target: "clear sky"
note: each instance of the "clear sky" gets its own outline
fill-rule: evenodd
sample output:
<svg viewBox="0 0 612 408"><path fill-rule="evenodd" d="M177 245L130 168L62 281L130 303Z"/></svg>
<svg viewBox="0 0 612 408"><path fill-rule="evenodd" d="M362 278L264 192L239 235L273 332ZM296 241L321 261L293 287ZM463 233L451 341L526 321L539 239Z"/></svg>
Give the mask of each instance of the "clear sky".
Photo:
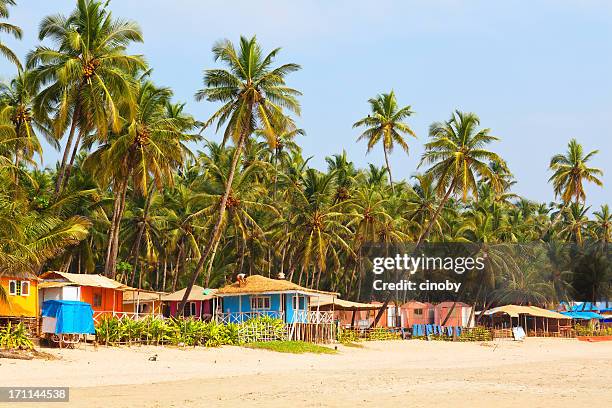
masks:
<svg viewBox="0 0 612 408"><path fill-rule="evenodd" d="M256 34L266 50L282 46L279 62L297 62L304 68L289 77L288 84L302 91L302 116L297 123L308 132L299 142L315 167L324 168L324 157L345 150L357 165L383 164L382 150L374 150L366 156L366 145L354 142L359 133L350 126L368 112L367 98L394 89L401 105L411 105L416 113L409 121L419 138L408 142L412 144L409 156L396 149L391 160L395 180L414 175L431 122L446 120L454 109L477 112L483 124L502 140L491 147L506 159L518 182L514 191L534 200L548 201L553 198L547 167L551 155L565 151L568 140L575 137L589 150L601 150L591 164L605 170L605 187L587 186L587 201L595 208L612 198L612 2L600 0L503 1L405 1L320 0L300 1L112 0L111 7L116 16L136 20L143 29L146 43L133 47L132 52L144 54L154 70L153 77L158 84L173 87L177 100L187 102L189 111L200 119L206 119L216 106L209 103L195 103L193 95L202 85L202 70L215 67L210 50L216 40ZM19 42L0 36L22 56L37 43L37 26L44 15L70 12L75 0L18 0L19 6L12 10L11 21L25 29L24 40ZM53 164L59 155L47 148L45 165ZM14 70L2 60L0 72L5 79ZM218 136L207 130L205 137L218 140Z"/></svg>

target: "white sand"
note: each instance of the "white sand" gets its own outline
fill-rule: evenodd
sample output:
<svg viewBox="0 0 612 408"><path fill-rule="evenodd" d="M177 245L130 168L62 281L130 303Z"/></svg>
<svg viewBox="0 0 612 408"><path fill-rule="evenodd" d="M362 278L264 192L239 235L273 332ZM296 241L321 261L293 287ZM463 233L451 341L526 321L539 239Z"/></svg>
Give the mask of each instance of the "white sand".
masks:
<svg viewBox="0 0 612 408"><path fill-rule="evenodd" d="M0 360L0 386L71 386L71 402L67 404L47 404L53 407L171 407L252 406L259 407L350 406L471 407L612 407L612 342L586 343L571 339L528 339L523 343L503 341L488 344L412 341L369 342L362 349L341 347L337 355L293 355L235 347L183 349L154 347L109 348L51 351L62 358L56 361L33 361ZM157 361L147 360L156 353ZM17 404L25 408L29 404Z"/></svg>

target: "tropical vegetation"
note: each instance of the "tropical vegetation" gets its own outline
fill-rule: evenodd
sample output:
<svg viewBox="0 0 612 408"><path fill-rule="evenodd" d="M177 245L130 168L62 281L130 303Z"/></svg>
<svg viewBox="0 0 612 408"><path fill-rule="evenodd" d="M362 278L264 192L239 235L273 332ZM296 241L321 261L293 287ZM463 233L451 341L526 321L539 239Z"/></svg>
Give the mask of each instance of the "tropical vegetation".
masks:
<svg viewBox="0 0 612 408"><path fill-rule="evenodd" d="M211 117L195 118L173 96L172 90L154 81L155 74L143 55L132 54L130 45L146 40L136 22L114 18L107 1L76 0L74 10L67 15L58 14L43 19L38 36L41 42L22 62L0 41L0 53L16 64L15 77L0 88L0 275L37 275L48 270L104 274L127 284L151 290L172 291L195 284L217 288L240 274L285 275L288 280L318 289L338 291L346 299L368 301L368 245L377 244L460 242L478 244L491 260L483 275L468 277L460 298L486 307L496 302L547 304L570 298L596 300L612 296L609 244L612 232L609 206L590 208L584 184L602 185L602 171L589 164L598 151L586 153L579 141L570 140L566 154L550 153L550 190L558 200L551 203L536 202L513 192L515 178L498 148L496 132L482 125L476 113L454 111L449 118L432 124L428 134L417 135L407 123L413 108L400 105L394 91L370 98L370 111L355 115L354 132L347 123L347 140L366 140L368 151L380 143L385 156L385 166L357 167L344 151L326 158L327 169L312 168L299 146L306 133L296 125L300 114L300 92L292 87L292 74L301 68L276 48L270 51L254 37L220 41L211 48L215 66L205 67L202 90L194 90L195 99L216 109ZM396 145L395 154L407 154L409 145L423 140L426 146L415 174L408 178L392 177L388 157ZM520 249L509 244L539 243L526 259L555 259L540 268L511 261ZM14 0L3 0L0 5L3 32L19 37L21 29L8 23ZM43 169L42 138L61 152L59 162Z"/></svg>

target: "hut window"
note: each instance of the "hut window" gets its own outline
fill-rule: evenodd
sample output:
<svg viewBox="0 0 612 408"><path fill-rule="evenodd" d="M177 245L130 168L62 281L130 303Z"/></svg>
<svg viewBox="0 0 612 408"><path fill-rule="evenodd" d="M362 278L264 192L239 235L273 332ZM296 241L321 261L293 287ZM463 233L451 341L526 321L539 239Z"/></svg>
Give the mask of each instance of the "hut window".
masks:
<svg viewBox="0 0 612 408"><path fill-rule="evenodd" d="M11 280L10 282L9 280L9 295L18 295L17 291L17 287L20 285L17 285L17 281L15 281Z"/></svg>
<svg viewBox="0 0 612 408"><path fill-rule="evenodd" d="M21 295L24 296L29 296L29 292L30 284L28 281L22 281L21 284Z"/></svg>
<svg viewBox="0 0 612 408"><path fill-rule="evenodd" d="M414 314L418 316L422 316L423 314L423 309L414 309Z"/></svg>
<svg viewBox="0 0 612 408"><path fill-rule="evenodd" d="M102 295L99 293L97 293L93 295L93 306L96 307L100 307L102 304Z"/></svg>
<svg viewBox="0 0 612 408"><path fill-rule="evenodd" d="M293 309L296 310L306 310L306 297L297 295L293 297Z"/></svg>
<svg viewBox="0 0 612 408"><path fill-rule="evenodd" d="M195 302L190 302L186 304L185 304L183 313L185 317L194 316L198 315L197 314L197 310L196 306L197 306Z"/></svg>
<svg viewBox="0 0 612 408"><path fill-rule="evenodd" d="M270 297L268 296L253 296L250 300L251 306L251 310L270 310L271 306L270 305Z"/></svg>

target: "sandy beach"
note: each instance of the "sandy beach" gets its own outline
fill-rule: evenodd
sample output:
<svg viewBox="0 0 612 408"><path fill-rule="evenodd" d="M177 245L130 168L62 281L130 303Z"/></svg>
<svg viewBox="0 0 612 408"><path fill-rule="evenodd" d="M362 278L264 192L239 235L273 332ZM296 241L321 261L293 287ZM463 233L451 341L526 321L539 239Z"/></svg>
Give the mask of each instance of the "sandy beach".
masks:
<svg viewBox="0 0 612 408"><path fill-rule="evenodd" d="M53 361L34 361L0 360L0 386L71 386L70 403L55 403L51 406L96 407L209 407L252 406L256 407L307 406L335 407L354 406L477 407L493 406L498 407L602 407L612 405L612 390L606 385L612 377L612 342L587 343L569 339L534 339L519 343L504 341L485 343L460 343L409 341L369 342L362 348L338 347L338 355L293 355L237 347L182 349L154 347L108 348L90 346L83 350L53 350L60 359ZM156 354L157 361L148 360ZM29 406L20 402L19 407Z"/></svg>

